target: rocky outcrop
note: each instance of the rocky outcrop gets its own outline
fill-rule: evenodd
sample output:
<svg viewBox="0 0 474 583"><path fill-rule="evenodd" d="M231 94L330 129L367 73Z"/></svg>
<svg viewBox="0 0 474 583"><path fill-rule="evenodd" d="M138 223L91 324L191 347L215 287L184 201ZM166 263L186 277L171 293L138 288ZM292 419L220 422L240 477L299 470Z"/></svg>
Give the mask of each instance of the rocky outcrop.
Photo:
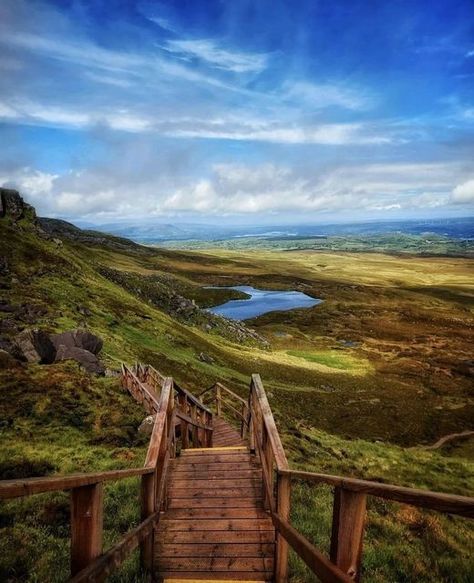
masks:
<svg viewBox="0 0 474 583"><path fill-rule="evenodd" d="M104 375L105 370L96 355L89 351L75 346L60 345L56 353L55 363L65 360L73 360L77 362L88 372L92 374Z"/></svg>
<svg viewBox="0 0 474 583"><path fill-rule="evenodd" d="M75 360L89 373L101 375L105 375L105 369L97 356L103 345L102 339L86 330L76 329L59 334L49 335L45 331L36 329L26 329L15 336L12 343L5 341L0 344L0 349L8 352L10 356L29 363L48 364L65 360Z"/></svg>
<svg viewBox="0 0 474 583"><path fill-rule="evenodd" d="M43 231L55 242L62 243L62 238L76 242L103 247L107 247L122 250L134 251L145 254L152 253L152 250L124 238L113 235L92 230L84 230L64 220L39 217L38 222Z"/></svg>
<svg viewBox="0 0 474 583"><path fill-rule="evenodd" d="M13 221L16 222L24 218L28 218L36 221L36 216L35 209L30 205L24 202L18 191L12 189L0 188L0 218L8 217Z"/></svg>
<svg viewBox="0 0 474 583"><path fill-rule="evenodd" d="M19 333L14 339L14 349L21 359L25 360L30 363L50 364L55 361L56 350L48 334L41 330L35 329L26 329Z"/></svg>
<svg viewBox="0 0 474 583"><path fill-rule="evenodd" d="M153 430L155 420L155 416L151 415L145 418L140 425L138 429L139 433L147 436L151 435Z"/></svg>
<svg viewBox="0 0 474 583"><path fill-rule="evenodd" d="M99 353L103 347L103 343L102 339L86 330L77 329L75 330L69 331L51 336L51 340L57 351L61 346L65 346L69 348L76 347L90 352L95 355Z"/></svg>

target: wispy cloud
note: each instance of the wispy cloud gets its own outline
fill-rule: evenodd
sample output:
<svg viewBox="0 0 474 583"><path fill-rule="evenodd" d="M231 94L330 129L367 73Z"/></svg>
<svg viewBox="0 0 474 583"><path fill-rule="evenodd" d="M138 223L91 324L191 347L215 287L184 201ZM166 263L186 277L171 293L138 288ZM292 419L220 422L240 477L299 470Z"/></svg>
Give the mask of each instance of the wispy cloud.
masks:
<svg viewBox="0 0 474 583"><path fill-rule="evenodd" d="M0 118L14 119L27 125L35 125L44 124L56 127L66 127L79 129L103 124L112 129L130 132L146 132L169 137L198 139L266 142L280 144L318 144L334 146L356 144L360 145L381 144L388 144L401 139L394 134L384 133L384 129L361 123L287 125L262 118L239 121L234 116L206 119L189 116L182 118L166 118L136 113L132 110L108 107L91 111L83 108L75 109L47 106L28 101L16 103L0 102Z"/></svg>
<svg viewBox="0 0 474 583"><path fill-rule="evenodd" d="M170 40L162 47L167 51L189 59L197 59L215 68L236 73L258 73L264 70L267 64L268 58L267 54L246 53L238 51L226 49L219 45L216 41L208 39L197 39L191 40L179 39L177 40Z"/></svg>
<svg viewBox="0 0 474 583"><path fill-rule="evenodd" d="M358 90L342 83L330 83L317 84L306 81L287 80L283 86L282 97L286 100L292 102L296 101L303 104L311 109L319 109L334 106L352 110L364 110L370 108L374 103L374 97L366 90Z"/></svg>

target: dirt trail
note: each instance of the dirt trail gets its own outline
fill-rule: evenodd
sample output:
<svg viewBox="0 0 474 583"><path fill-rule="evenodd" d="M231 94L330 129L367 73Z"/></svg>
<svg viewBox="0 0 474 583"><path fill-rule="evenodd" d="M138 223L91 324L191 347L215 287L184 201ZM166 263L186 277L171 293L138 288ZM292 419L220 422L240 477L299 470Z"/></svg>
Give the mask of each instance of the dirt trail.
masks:
<svg viewBox="0 0 474 583"><path fill-rule="evenodd" d="M425 449L433 450L441 447L448 442L454 439L461 438L465 438L474 435L474 431L467 430L462 432L449 434L441 438L435 443L429 446L425 446Z"/></svg>

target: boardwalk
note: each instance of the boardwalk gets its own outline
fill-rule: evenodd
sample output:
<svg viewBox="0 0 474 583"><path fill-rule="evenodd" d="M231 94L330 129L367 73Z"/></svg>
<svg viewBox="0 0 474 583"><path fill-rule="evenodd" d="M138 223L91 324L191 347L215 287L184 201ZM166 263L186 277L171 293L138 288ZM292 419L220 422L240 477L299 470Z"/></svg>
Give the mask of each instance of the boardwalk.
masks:
<svg viewBox="0 0 474 583"><path fill-rule="evenodd" d="M267 581L272 579L274 566L275 530L269 514L264 510L262 496L263 483L261 466L246 446L241 446L240 435L225 422L220 421L215 437L220 444L222 438L228 445L208 449L192 449L182 451L180 456L173 461L170 469L168 506L161 519L155 535L155 567L157 576L166 580L185 579ZM230 436L235 432L233 446Z"/></svg>

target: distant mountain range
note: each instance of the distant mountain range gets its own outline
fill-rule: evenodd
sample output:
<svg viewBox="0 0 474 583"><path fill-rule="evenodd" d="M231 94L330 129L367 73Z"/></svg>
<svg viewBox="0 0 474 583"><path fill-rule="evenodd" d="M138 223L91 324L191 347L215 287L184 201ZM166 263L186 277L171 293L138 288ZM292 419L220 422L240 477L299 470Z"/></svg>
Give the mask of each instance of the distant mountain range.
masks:
<svg viewBox="0 0 474 583"><path fill-rule="evenodd" d="M416 220L395 220L332 224L303 225L251 226L223 226L194 223L166 224L162 223L152 223L148 221L142 223L120 222L92 225L80 223L82 227L91 227L95 230L127 238L139 243L150 244L168 241L203 240L217 240L250 237L274 238L287 237L295 238L306 237L342 236L357 235L371 235L393 233L399 233L417 235L428 233L455 239L474 239L474 216L465 218L455 218Z"/></svg>

